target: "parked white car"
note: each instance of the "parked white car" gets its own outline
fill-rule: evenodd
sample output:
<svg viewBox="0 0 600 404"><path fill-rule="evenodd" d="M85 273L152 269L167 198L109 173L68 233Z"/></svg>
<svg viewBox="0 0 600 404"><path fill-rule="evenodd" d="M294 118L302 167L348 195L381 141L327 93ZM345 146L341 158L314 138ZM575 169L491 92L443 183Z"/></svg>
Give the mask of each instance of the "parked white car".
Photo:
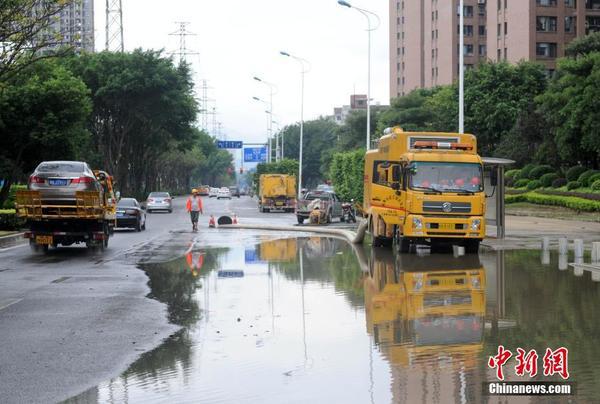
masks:
<svg viewBox="0 0 600 404"><path fill-rule="evenodd" d="M217 197L219 189L214 187L211 187L209 191L209 196L210 198L215 197Z"/></svg>
<svg viewBox="0 0 600 404"><path fill-rule="evenodd" d="M222 188L218 190L217 199L222 199L224 198L231 199L231 193L229 189L227 188Z"/></svg>

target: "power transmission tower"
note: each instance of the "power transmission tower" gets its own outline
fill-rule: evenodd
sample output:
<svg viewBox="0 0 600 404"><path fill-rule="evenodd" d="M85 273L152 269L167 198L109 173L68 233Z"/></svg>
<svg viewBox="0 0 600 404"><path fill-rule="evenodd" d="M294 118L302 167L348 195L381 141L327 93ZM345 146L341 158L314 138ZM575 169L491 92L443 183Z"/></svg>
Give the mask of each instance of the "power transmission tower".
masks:
<svg viewBox="0 0 600 404"><path fill-rule="evenodd" d="M106 15L105 36L106 34L105 50L112 51L124 52L123 27L122 0L106 0L106 9L105 11Z"/></svg>
<svg viewBox="0 0 600 404"><path fill-rule="evenodd" d="M196 55L200 54L187 48L186 43L186 38L189 36L193 36L197 35L188 31L187 26L191 23L187 22L174 22L180 26L179 27L178 31L174 32L168 35L175 36L179 36L179 50L176 52L172 52L172 55L178 55L180 63L188 61L186 59L187 56Z"/></svg>
<svg viewBox="0 0 600 404"><path fill-rule="evenodd" d="M200 104L201 122L201 126L204 131L208 131L208 117L210 113L210 109L209 108L208 103L216 100L208 98L208 91L211 87L208 87L207 80L203 79L202 82Z"/></svg>

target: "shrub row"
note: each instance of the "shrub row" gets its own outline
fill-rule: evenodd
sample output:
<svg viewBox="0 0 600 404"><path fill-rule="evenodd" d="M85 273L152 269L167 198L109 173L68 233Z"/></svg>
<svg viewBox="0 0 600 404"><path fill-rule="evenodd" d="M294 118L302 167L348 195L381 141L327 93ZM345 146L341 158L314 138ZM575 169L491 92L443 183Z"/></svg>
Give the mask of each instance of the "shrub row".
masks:
<svg viewBox="0 0 600 404"><path fill-rule="evenodd" d="M12 185L9 191L9 194L7 200L6 200L1 208L6 209L14 209L15 199L17 190L26 190L28 186L24 185Z"/></svg>
<svg viewBox="0 0 600 404"><path fill-rule="evenodd" d="M600 201L595 200L591 200L570 196L565 196L541 194L534 192L528 192L528 193L508 195L504 198L507 204L519 202L526 202L535 204L546 205L560 206L579 211L595 211L600 212Z"/></svg>
<svg viewBox="0 0 600 404"><path fill-rule="evenodd" d="M596 193L587 193L572 191L563 191L555 190L541 189L536 191L536 193L541 194L547 195L570 196L586 199L595 200L600 201L600 194ZM519 194L527 191L521 190L516 190Z"/></svg>
<svg viewBox="0 0 600 404"><path fill-rule="evenodd" d="M26 223L24 219L17 217L14 210L0 210L0 230L18 230L24 227Z"/></svg>

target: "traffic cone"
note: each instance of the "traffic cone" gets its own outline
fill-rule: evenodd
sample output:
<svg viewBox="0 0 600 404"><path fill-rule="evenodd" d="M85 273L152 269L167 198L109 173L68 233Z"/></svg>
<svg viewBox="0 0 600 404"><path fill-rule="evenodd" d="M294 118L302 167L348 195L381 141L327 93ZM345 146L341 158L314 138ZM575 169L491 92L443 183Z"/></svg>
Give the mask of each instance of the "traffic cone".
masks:
<svg viewBox="0 0 600 404"><path fill-rule="evenodd" d="M209 221L209 228L215 228L216 226L215 219L213 215L211 215Z"/></svg>
<svg viewBox="0 0 600 404"><path fill-rule="evenodd" d="M233 219L233 223L234 225L239 223L238 222L237 216L234 212Z"/></svg>

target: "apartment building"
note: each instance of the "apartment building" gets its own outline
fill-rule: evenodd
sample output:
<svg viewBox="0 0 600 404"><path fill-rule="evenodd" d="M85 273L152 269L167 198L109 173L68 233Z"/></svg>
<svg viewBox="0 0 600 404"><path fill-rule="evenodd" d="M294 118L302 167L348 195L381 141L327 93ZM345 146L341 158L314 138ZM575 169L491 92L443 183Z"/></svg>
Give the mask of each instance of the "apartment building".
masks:
<svg viewBox="0 0 600 404"><path fill-rule="evenodd" d="M535 61L543 64L548 72L552 73L556 67L556 59L565 56L565 46L574 39L600 30L600 0L489 0L487 10L488 25L493 31L488 36L489 59L493 61L500 61L504 60L513 63L523 60Z"/></svg>
<svg viewBox="0 0 600 404"><path fill-rule="evenodd" d="M74 0L69 3L61 12L54 16L47 30L40 34L45 36L44 40L50 43L52 43L42 51L50 52L55 49L62 46L70 46L79 51L83 50L89 52L94 52L94 0Z"/></svg>
<svg viewBox="0 0 600 404"><path fill-rule="evenodd" d="M458 76L459 64L459 0L390 0L390 98L401 96L417 88L426 88L450 83ZM467 68L474 66L487 57L486 0L464 0L464 46L465 64Z"/></svg>
<svg viewBox="0 0 600 404"><path fill-rule="evenodd" d="M536 61L543 64L548 72L552 73L556 67L556 59L564 55L566 45L574 39L600 30L600 0L464 0L464 42L465 68L475 67L482 60L517 62L523 60ZM403 95L417 88L426 88L450 83L457 78L459 50L458 0L390 0L390 98Z"/></svg>

